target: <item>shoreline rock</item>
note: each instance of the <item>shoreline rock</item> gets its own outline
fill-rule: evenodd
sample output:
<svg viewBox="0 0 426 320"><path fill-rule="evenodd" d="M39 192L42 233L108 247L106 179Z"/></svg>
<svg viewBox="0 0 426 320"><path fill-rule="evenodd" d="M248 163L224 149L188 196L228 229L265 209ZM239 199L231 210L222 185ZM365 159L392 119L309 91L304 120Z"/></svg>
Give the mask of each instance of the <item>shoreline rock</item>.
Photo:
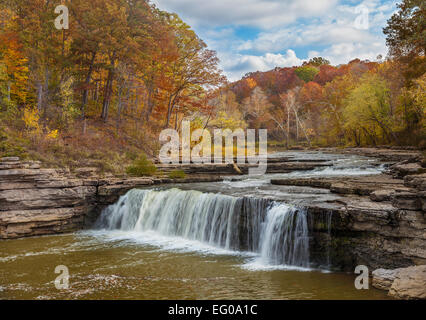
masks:
<svg viewBox="0 0 426 320"><path fill-rule="evenodd" d="M375 288L387 291L389 296L397 299L410 300L419 299L426 300L426 265L422 265L420 266L414 266L406 268L401 268L393 270L379 269L372 272L373 277L372 284Z"/></svg>

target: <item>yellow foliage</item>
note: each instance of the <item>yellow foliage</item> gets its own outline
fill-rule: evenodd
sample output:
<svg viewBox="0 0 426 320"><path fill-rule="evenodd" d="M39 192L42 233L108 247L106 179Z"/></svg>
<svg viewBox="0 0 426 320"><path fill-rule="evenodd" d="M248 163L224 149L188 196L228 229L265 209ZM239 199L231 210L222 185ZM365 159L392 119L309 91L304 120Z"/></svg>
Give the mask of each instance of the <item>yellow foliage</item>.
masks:
<svg viewBox="0 0 426 320"><path fill-rule="evenodd" d="M33 130L38 131L40 130L39 123L38 124L39 118L40 118L37 110L29 107L26 107L24 111L23 119L28 130L33 131Z"/></svg>
<svg viewBox="0 0 426 320"><path fill-rule="evenodd" d="M49 139L50 139L54 140L58 138L58 130L53 130L49 132L46 137Z"/></svg>

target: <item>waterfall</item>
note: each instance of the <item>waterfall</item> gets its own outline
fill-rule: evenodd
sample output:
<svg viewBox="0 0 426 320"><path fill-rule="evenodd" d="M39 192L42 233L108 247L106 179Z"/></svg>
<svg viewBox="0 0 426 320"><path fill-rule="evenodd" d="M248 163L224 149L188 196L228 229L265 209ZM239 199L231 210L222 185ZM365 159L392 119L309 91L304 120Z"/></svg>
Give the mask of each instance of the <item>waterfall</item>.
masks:
<svg viewBox="0 0 426 320"><path fill-rule="evenodd" d="M266 219L265 226L262 232L261 241L260 263L276 265L284 262L288 265L294 266L309 267L309 233L306 212L299 211L284 204L276 204L269 209Z"/></svg>
<svg viewBox="0 0 426 320"><path fill-rule="evenodd" d="M284 204L262 199L233 197L220 194L203 193L196 191L185 191L177 189L168 190L131 190L115 204L105 209L96 223L96 227L100 229L129 231L142 233L147 232L154 232L163 236L174 237L198 241L216 247L234 251L246 251L258 254L263 263L270 265L288 265L304 267L309 267L309 238L306 212Z"/></svg>

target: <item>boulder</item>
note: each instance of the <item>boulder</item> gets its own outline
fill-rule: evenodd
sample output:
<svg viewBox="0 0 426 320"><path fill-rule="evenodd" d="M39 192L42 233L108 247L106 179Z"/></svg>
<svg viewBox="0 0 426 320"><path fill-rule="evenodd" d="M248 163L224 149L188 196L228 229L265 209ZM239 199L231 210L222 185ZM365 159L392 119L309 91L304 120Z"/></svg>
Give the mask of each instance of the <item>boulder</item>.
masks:
<svg viewBox="0 0 426 320"><path fill-rule="evenodd" d="M426 169L422 167L421 163L416 162L414 163L399 163L394 165L389 168L391 172L395 177L402 178L408 175L414 175L426 173Z"/></svg>
<svg viewBox="0 0 426 320"><path fill-rule="evenodd" d="M408 300L415 299L426 299L426 264L421 266L417 266L401 269L397 273L392 285L389 291L389 295L395 298Z"/></svg>
<svg viewBox="0 0 426 320"><path fill-rule="evenodd" d="M378 269L374 271L373 270L372 275L373 276L372 283L373 287L377 288L378 289L389 291L400 269L391 270L385 269Z"/></svg>

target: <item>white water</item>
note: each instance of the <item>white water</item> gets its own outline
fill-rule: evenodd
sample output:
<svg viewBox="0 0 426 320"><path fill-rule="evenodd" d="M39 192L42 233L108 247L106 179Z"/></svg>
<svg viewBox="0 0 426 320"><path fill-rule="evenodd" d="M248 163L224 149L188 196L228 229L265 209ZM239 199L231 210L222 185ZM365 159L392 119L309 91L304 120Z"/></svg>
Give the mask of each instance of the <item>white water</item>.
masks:
<svg viewBox="0 0 426 320"><path fill-rule="evenodd" d="M275 267L292 267L309 268L309 238L306 212L284 204L272 202L266 200L250 198L239 198L217 194L171 189L166 191L148 190L133 190L124 196L114 205L104 210L97 223L97 227L108 230L114 238L128 239L142 243L161 247L166 250L195 251L207 254L242 254L255 257L251 264L256 269Z"/></svg>

